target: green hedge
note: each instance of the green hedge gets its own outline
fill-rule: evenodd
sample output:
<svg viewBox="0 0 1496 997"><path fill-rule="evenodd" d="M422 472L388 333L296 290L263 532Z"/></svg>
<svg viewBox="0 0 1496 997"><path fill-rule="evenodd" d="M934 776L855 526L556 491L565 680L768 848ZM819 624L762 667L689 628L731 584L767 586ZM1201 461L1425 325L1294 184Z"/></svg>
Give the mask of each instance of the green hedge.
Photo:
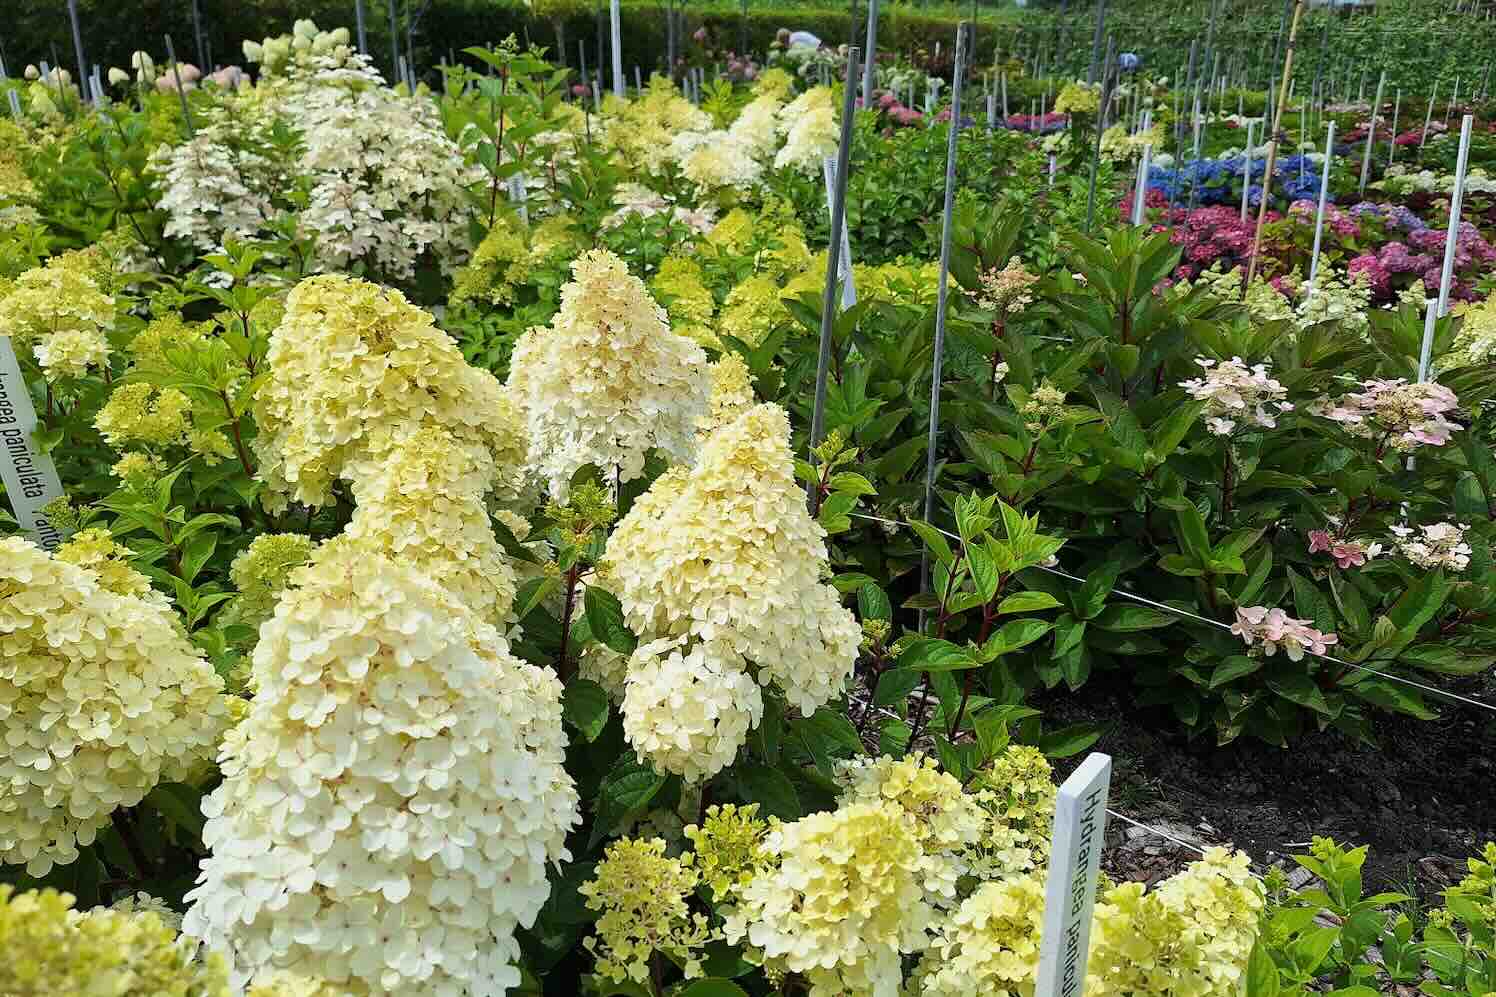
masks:
<svg viewBox="0 0 1496 997"><path fill-rule="evenodd" d="M1389 97L1399 85L1406 95L1425 94L1436 79L1447 96L1456 73L1462 75L1466 94L1496 54L1496 24L1446 12L1448 7L1416 2L1368 16L1305 15L1299 47L1300 77L1368 78L1370 91L1380 70L1390 72ZM1094 26L1091 4L1077 4L1072 12L977 8L977 62L990 65L996 53L1015 55L1071 75L1085 74ZM88 58L102 65L126 65L132 49L164 50L163 35L170 32L182 57L196 60L189 0L79 0ZM415 36L417 64L426 68L467 45L497 42L510 34L555 47L555 27L535 19L518 0L429 0ZM847 7L750 0L746 21L734 0L707 0L685 10L686 36L704 24L722 50L736 47L746 29L749 51L762 53L780 27L808 29L832 44L850 39L854 27ZM288 31L295 17L311 17L324 27L355 24L353 0L198 0L214 62L239 61L241 40ZM1133 51L1158 71L1174 76L1193 41L1207 32L1202 14L1165 13L1134 7L1108 11L1107 28L1119 51ZM0 0L16 12L0 29L5 58L14 68L56 56L67 68L75 65L65 6L60 0ZM932 54L940 42L943 57L933 69L947 72L957 18L972 8L886 3L880 27L880 51ZM1249 66L1254 85L1266 85L1279 32L1280 13L1275 4L1256 4L1221 18L1216 39L1223 65ZM653 1L625 3L623 32L625 69L662 67L666 57L665 7ZM571 17L565 24L568 63L576 65L578 40L588 44L588 65L593 66L607 8L599 3L596 16ZM365 0L369 45L378 65L388 68L390 47L386 0ZM701 48L686 43L685 54L701 57Z"/></svg>

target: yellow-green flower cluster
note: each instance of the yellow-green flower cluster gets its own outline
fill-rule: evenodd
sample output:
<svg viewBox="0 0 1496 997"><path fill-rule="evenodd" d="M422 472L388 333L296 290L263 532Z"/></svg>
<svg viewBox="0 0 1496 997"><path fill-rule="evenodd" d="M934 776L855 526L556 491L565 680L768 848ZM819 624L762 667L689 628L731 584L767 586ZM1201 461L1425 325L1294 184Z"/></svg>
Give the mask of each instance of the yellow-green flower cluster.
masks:
<svg viewBox="0 0 1496 997"><path fill-rule="evenodd" d="M321 544L309 565L296 569L253 654L253 683L258 691L247 715L228 735L220 761L225 780L204 802L204 841L212 852L192 893L183 930L228 957L235 987L276 969L311 976L362 994L395 997L415 993L499 993L519 984L517 927L531 925L549 893L547 866L568 857L565 836L578 819L576 790L565 768L559 682L553 673L515 659L501 633L421 570L346 535Z"/></svg>
<svg viewBox="0 0 1496 997"><path fill-rule="evenodd" d="M700 264L686 256L673 255L664 259L649 288L664 305L673 331L707 347L715 348L720 344L712 325L717 305L713 293L706 285Z"/></svg>
<svg viewBox="0 0 1496 997"><path fill-rule="evenodd" d="M168 604L165 596L152 589L149 579L130 564L132 552L115 541L107 529L95 527L77 531L53 553L57 560L86 569L97 576L99 584L106 590L115 594L155 603L165 608Z"/></svg>
<svg viewBox="0 0 1496 997"><path fill-rule="evenodd" d="M937 925L932 942L917 967L909 993L921 997L967 997L974 994L1009 995L1032 995L1035 987L1045 903L1045 885L1040 875L1030 874L984 883L953 913Z"/></svg>
<svg viewBox="0 0 1496 997"><path fill-rule="evenodd" d="M972 783L971 789L976 800L988 815L989 826L965 857L971 874L984 880L1043 868L1048 861L1057 788L1054 783L1052 766L1040 750L1029 745L1008 745Z"/></svg>
<svg viewBox="0 0 1496 997"><path fill-rule="evenodd" d="M456 274L448 302L452 307L466 302L498 306L512 305L515 301L516 289L529 280L533 261L532 253L517 222L500 217L463 267Z"/></svg>
<svg viewBox="0 0 1496 997"><path fill-rule="evenodd" d="M0 713L8 733L7 751L0 758L0 862L23 865L36 877L78 858L78 846L91 844L117 808L135 806L160 781L184 781L214 753L229 713L220 678L186 638L163 597L139 593L140 587L107 539L88 531L69 555L104 568L105 575L52 556L19 536L0 540Z"/></svg>
<svg viewBox="0 0 1496 997"><path fill-rule="evenodd" d="M1073 81L1065 84L1056 98L1053 111L1062 114L1096 114L1100 105L1100 86L1077 81Z"/></svg>
<svg viewBox="0 0 1496 997"><path fill-rule="evenodd" d="M939 769L935 760L917 753L898 759L886 756L876 759L864 758L841 764L837 778L845 787L838 801L843 806L854 803L890 803L899 807L910 817L920 848L932 861L925 889L940 902L954 902L957 877L965 872L962 853L978 844L989 823L987 814L974 796L967 794L959 780Z"/></svg>
<svg viewBox="0 0 1496 997"><path fill-rule="evenodd" d="M656 839L622 839L609 846L592 879L578 888L588 908L602 913L594 925L594 933L584 940L584 945L596 958L597 974L615 982L644 982L650 978L650 959L657 952L669 956L681 965L687 979L702 976L702 948L714 937L703 914L690 912L688 902L699 880L690 853L677 858L667 857L665 841Z"/></svg>
<svg viewBox="0 0 1496 997"><path fill-rule="evenodd" d="M788 99L794 88L795 78L790 72L781 67L773 66L762 69L754 83L753 92L758 96L772 96L782 101Z"/></svg>
<svg viewBox="0 0 1496 997"><path fill-rule="evenodd" d="M601 142L612 150L618 162L636 164L649 173L659 173L670 160L670 149L675 136L680 133L705 131L713 126L711 117L682 96L670 80L657 75L651 77L643 94L631 101L609 97L604 106L604 118L601 124Z"/></svg>
<svg viewBox="0 0 1496 997"><path fill-rule="evenodd" d="M1236 267L1223 272L1219 263L1195 277L1192 283L1196 285L1204 285L1214 297L1223 302L1235 302L1240 300L1253 319L1259 322L1293 321L1294 311L1292 303L1267 281L1258 279L1249 287L1245 296L1241 296L1241 285L1244 278L1244 268ZM1178 286L1182 292L1190 285L1182 284Z"/></svg>
<svg viewBox="0 0 1496 997"><path fill-rule="evenodd" d="M759 345L782 322L789 318L789 312L782 303L780 279L771 273L757 273L743 280L728 293L723 305L718 331L751 347Z"/></svg>
<svg viewBox="0 0 1496 997"><path fill-rule="evenodd" d="M10 884L0 884L0 969L0 993L10 997L134 997L229 997L230 992L221 959L212 956L195 961L190 949L180 945L174 928L152 909L124 910L101 908L82 914L72 908L74 897L50 888L16 894Z"/></svg>
<svg viewBox="0 0 1496 997"><path fill-rule="evenodd" d="M933 861L920 848L917 832L905 811L892 802L850 804L773 828L764 845L775 865L741 887L741 902L725 916L724 934L729 943L747 942L754 958L772 972L797 971L809 981L811 997L833 997L844 993L894 995L902 984L902 956L923 950L936 913L924 888Z"/></svg>
<svg viewBox="0 0 1496 997"><path fill-rule="evenodd" d="M529 436L528 469L546 483L553 498L564 503L572 476L588 463L600 469L606 482L615 487L641 476L650 449L679 462L692 455L696 420L704 413L707 401L706 358L702 348L669 328L665 312L619 258L603 250L593 250L573 262L573 280L562 289L560 309L549 327L528 329L514 347L508 386L525 418Z"/></svg>
<svg viewBox="0 0 1496 997"><path fill-rule="evenodd" d="M80 378L108 362L110 348L105 335L115 322L115 299L101 289L89 271L95 266L95 258L85 251L74 251L51 258L46 265L21 273L0 298L0 333L31 344L34 356L50 384L64 378Z"/></svg>
<svg viewBox="0 0 1496 997"><path fill-rule="evenodd" d="M230 566L230 579L238 592L227 604L218 619L221 624L249 627L257 633L261 625L272 616L279 596L289 583L292 571L310 561L315 545L308 535L265 533L256 536L247 548L236 555Z"/></svg>
<svg viewBox="0 0 1496 997"><path fill-rule="evenodd" d="M1124 883L1107 891L1094 910L1087 992L1103 994L1147 994L1163 997L1235 997L1242 992L1246 966L1258 934L1264 901L1262 885L1251 875L1247 855L1214 847L1200 860L1146 894L1142 883Z"/></svg>
<svg viewBox="0 0 1496 997"><path fill-rule="evenodd" d="M692 824L685 827L684 833L692 845L695 865L702 884L707 886L715 903L733 903L740 897L742 889L768 867L769 855L764 847L770 824L756 816L760 805L754 803L743 806L732 804L709 806L701 825Z"/></svg>
<svg viewBox="0 0 1496 997"><path fill-rule="evenodd" d="M333 502L332 487L352 462L371 456L369 437L377 427L414 426L430 421L449 428L462 439L507 457L514 444L515 426L501 411L508 407L502 389L492 376L467 364L451 339L434 325L431 315L410 304L399 292L343 276L319 276L302 281L291 293L283 321L272 336L267 357L271 375L255 394L254 413L260 433L253 443L268 490L267 504L273 512L284 509L289 499L317 507ZM510 499L521 490L521 482L511 478L499 490L501 497Z"/></svg>

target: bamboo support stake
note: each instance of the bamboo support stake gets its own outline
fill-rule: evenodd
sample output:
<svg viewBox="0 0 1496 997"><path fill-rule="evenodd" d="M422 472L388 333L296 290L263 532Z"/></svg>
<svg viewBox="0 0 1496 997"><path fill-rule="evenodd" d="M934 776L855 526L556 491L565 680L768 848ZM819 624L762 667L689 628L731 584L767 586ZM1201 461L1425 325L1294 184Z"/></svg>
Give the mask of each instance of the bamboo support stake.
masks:
<svg viewBox="0 0 1496 997"><path fill-rule="evenodd" d="M1304 5L1304 0L1296 0L1285 56L1282 80L1280 84L1272 125L1272 134L1269 140L1262 193L1246 278L1242 285L1241 294L1244 299L1255 275L1267 213L1272 175L1276 160L1278 137L1281 126L1293 65L1298 29Z"/></svg>

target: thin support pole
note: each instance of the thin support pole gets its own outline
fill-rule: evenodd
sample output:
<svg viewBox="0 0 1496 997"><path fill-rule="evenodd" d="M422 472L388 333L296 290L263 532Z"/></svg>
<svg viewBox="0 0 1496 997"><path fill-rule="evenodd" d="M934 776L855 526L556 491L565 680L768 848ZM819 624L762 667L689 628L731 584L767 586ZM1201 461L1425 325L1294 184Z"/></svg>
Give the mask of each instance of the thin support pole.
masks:
<svg viewBox="0 0 1496 997"><path fill-rule="evenodd" d="M1464 115L1462 122L1461 134L1456 166L1454 187L1451 197L1438 299L1429 303L1421 345L1418 369L1418 382L1428 381L1432 355L1433 337L1436 321L1447 313L1453 274L1453 270L1467 169L1473 115Z"/></svg>
<svg viewBox="0 0 1496 997"><path fill-rule="evenodd" d="M814 462L814 450L824 439L824 415L837 306L838 279L840 274L839 258L845 221L846 192L849 167L856 88L852 81L856 79L860 53L856 46L848 49L846 77L837 161L836 180L833 191L829 237L826 283L823 294L818 359L809 443L810 459ZM810 500L811 510L818 513L820 501L819 489L812 482Z"/></svg>
<svg viewBox="0 0 1496 997"><path fill-rule="evenodd" d="M1379 117L1386 79L1386 72L1382 71L1376 90L1374 104L1371 110L1370 124L1364 145L1358 190L1359 195L1364 196L1369 177L1372 149Z"/></svg>
<svg viewBox="0 0 1496 997"><path fill-rule="evenodd" d="M1295 9L1286 50L1282 81L1280 85L1272 125L1272 134L1268 144L1263 189L1246 277L1242 284L1243 299L1255 276L1269 201L1272 173L1276 162L1277 144L1292 71L1298 30L1305 0L1296 0Z"/></svg>
<svg viewBox="0 0 1496 997"><path fill-rule="evenodd" d="M955 58L955 73L952 86L951 115L947 148L940 261L937 294L929 426L924 487L923 517L926 522L932 521L934 509L934 486L937 458L944 341L945 337L956 178L965 56L970 25L963 21L958 25ZM927 548L922 551L921 590L927 590L929 583L929 557Z"/></svg>
<svg viewBox="0 0 1496 997"><path fill-rule="evenodd" d="M1332 119L1327 126L1326 149L1318 201L1312 253L1306 292L1306 296L1312 295L1316 279L1319 262L1324 217L1326 212L1331 167L1334 155L1333 146L1335 124Z"/></svg>

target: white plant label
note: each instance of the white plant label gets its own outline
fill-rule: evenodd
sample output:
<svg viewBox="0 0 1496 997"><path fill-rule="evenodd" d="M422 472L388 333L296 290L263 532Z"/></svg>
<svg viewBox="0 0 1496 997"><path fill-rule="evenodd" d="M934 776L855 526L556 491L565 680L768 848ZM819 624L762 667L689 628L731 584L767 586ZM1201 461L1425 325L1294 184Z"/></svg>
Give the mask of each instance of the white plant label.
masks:
<svg viewBox="0 0 1496 997"><path fill-rule="evenodd" d="M1035 997L1079 997L1084 989L1091 927L1107 814L1106 810L1112 761L1108 755L1093 752L1060 787L1057 797Z"/></svg>
<svg viewBox="0 0 1496 997"><path fill-rule="evenodd" d="M507 180L509 200L514 204L515 210L522 222L528 225L527 197L528 193L525 174L521 172L513 175Z"/></svg>
<svg viewBox="0 0 1496 997"><path fill-rule="evenodd" d="M856 304L857 298L853 272L849 237L846 224L842 224L841 245L839 256L838 276L841 286L841 308L846 309ZM823 157L823 172L829 213L833 209L837 170L837 161L835 156Z"/></svg>
<svg viewBox="0 0 1496 997"><path fill-rule="evenodd" d="M39 424L9 336L0 336L0 479L4 484L15 518L22 528L47 550L54 550L64 538L64 533L52 524L41 511L42 507L64 494L60 480L51 457L36 449L31 437Z"/></svg>
<svg viewBox="0 0 1496 997"><path fill-rule="evenodd" d="M12 89L7 91L9 103L13 117L18 120L22 118L22 111L16 90Z"/></svg>

